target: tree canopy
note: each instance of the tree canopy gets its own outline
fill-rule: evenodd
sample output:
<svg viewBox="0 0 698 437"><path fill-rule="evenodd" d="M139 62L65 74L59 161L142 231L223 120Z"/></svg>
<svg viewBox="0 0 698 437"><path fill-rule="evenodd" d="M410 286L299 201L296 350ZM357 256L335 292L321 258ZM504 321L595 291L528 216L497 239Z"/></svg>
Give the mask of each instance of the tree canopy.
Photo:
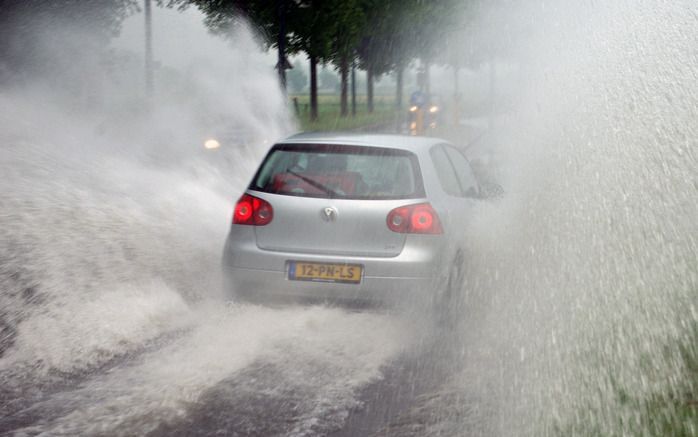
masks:
<svg viewBox="0 0 698 437"><path fill-rule="evenodd" d="M262 35L269 47L278 47L280 24L283 17L288 54L304 52L308 55L317 57L319 62L329 62L337 66L347 60L351 63L357 61L362 68L371 67L378 74L389 72L397 65L404 65L416 58L437 58L446 38L458 25L463 4L468 3L459 0L278 0L161 0L165 5L184 7L191 5L198 7L205 15L207 25L215 31L223 32L240 17L249 20Z"/></svg>
<svg viewBox="0 0 698 437"><path fill-rule="evenodd" d="M183 8L193 4L205 14L207 25L216 32L224 32L241 18L250 22L262 35L268 48L278 48L280 60L291 54L305 53L311 61L310 84L312 106L317 87L316 64L333 64L340 74L342 102L342 115L346 114L348 72L354 64L368 72L369 108L371 108L372 78L395 70L399 73L415 59L420 59L426 64L448 62L448 57L442 54L447 50L449 35L457 30L460 15L467 1L459 0L276 0L160 0L160 4ZM285 63L279 63L281 83L285 84Z"/></svg>

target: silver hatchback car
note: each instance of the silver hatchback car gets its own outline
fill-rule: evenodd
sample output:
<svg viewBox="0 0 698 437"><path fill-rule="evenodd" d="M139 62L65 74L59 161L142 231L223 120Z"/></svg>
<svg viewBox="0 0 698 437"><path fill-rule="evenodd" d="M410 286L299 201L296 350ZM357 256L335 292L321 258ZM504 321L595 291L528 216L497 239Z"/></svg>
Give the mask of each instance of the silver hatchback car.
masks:
<svg viewBox="0 0 698 437"><path fill-rule="evenodd" d="M467 158L451 144L435 138L388 135L299 134L286 139L271 148L248 188L235 205L232 224L223 254L223 270L227 292L232 299L259 300L286 298L376 303L394 306L420 297L449 306L461 282L465 247L461 239L463 229L481 192Z"/></svg>

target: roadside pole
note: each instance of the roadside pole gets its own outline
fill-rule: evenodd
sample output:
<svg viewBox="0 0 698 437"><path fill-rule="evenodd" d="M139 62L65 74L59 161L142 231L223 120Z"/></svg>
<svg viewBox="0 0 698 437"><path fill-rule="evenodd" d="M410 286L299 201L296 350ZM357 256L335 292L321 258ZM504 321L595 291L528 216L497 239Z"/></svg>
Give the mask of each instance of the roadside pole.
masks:
<svg viewBox="0 0 698 437"><path fill-rule="evenodd" d="M145 86L146 96L149 100L152 99L154 90L153 54L152 45L152 19L151 0L144 0L145 30Z"/></svg>

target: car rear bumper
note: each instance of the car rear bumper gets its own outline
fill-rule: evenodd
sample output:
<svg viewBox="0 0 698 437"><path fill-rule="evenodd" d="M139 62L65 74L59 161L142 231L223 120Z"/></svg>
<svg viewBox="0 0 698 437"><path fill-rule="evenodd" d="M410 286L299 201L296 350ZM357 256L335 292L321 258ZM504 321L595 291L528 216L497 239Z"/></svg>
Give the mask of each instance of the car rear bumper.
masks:
<svg viewBox="0 0 698 437"><path fill-rule="evenodd" d="M234 288L235 293L248 300L267 300L277 298L293 300L302 299L355 303L386 304L392 306L411 301L417 297L429 293L433 286L433 278L414 278L368 277L364 276L359 284L335 283L289 280L287 272L237 268L225 269L231 284Z"/></svg>
<svg viewBox="0 0 698 437"><path fill-rule="evenodd" d="M231 233L226 244L223 259L223 269L228 283L238 295L251 300L272 298L307 299L329 300L339 302L363 302L374 304L396 305L420 297L430 296L435 287L435 281L442 270L440 258L442 254L433 236L423 236L406 244L401 253L394 257L370 257L299 253L263 250L258 247L246 230ZM288 279L288 261L299 261L344 264L359 264L363 266L362 282L355 284L302 281Z"/></svg>

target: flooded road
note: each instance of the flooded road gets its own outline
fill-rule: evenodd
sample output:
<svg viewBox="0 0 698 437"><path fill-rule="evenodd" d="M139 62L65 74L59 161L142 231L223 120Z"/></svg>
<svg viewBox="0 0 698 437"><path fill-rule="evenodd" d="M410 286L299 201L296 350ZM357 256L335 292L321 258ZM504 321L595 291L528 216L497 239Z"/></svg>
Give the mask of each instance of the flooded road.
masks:
<svg viewBox="0 0 698 437"><path fill-rule="evenodd" d="M382 381L384 369L390 367L409 343L406 327L389 316L351 313L323 307L274 309L252 307L233 307L220 310L209 309L188 315L198 320L181 332L172 333L143 346L145 350L132 352L115 358L96 369L87 369L71 374L36 376L3 373L4 390L3 417L0 426L5 434L23 435L219 435L322 435L342 427L349 412L359 406L362 389Z"/></svg>

